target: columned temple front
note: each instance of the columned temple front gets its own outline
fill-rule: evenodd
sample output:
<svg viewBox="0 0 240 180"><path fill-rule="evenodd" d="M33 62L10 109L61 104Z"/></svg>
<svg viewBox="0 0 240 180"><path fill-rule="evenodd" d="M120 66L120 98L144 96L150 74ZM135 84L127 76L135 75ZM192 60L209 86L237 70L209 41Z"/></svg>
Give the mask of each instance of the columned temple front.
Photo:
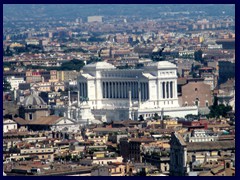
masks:
<svg viewBox="0 0 240 180"><path fill-rule="evenodd" d="M98 62L93 64L89 64L83 67L81 75L78 78L78 87L80 99L85 100L95 118L100 118L105 117L108 121L115 120L123 120L132 119L137 120L141 114L144 118L149 118L156 113L160 115L169 115L173 117L183 117L188 114L197 114L198 112L196 106L186 107L180 107L178 102L177 89L177 66L167 61L162 61L160 62L153 62L149 64L141 69L116 69L116 67L106 62Z"/></svg>

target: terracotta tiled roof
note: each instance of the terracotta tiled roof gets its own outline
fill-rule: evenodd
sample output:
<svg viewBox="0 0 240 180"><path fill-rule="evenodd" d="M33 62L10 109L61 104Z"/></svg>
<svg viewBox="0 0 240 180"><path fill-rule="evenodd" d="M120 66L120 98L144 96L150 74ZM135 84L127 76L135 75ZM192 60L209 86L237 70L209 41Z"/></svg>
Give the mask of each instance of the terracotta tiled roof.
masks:
<svg viewBox="0 0 240 180"><path fill-rule="evenodd" d="M24 119L19 117L15 118L12 119L18 124L21 125L26 125L30 123L30 121Z"/></svg>
<svg viewBox="0 0 240 180"><path fill-rule="evenodd" d="M143 143L147 142L151 142L155 141L151 138L141 137L143 138L132 138L131 137L130 142L139 142Z"/></svg>
<svg viewBox="0 0 240 180"><path fill-rule="evenodd" d="M63 117L55 116L51 116L43 117L43 116L37 119L38 120L32 121L28 124L30 125L52 125L56 123L56 122L62 118Z"/></svg>
<svg viewBox="0 0 240 180"><path fill-rule="evenodd" d="M223 128L230 127L230 125L228 124L208 124L208 128Z"/></svg>
<svg viewBox="0 0 240 180"><path fill-rule="evenodd" d="M186 146L186 143L183 138L179 133L175 132L174 133L176 137L179 141L179 144L180 142L182 146Z"/></svg>
<svg viewBox="0 0 240 180"><path fill-rule="evenodd" d="M214 141L210 142L191 142L187 143L187 147L188 151L195 151L212 150L220 150L235 149L235 141Z"/></svg>
<svg viewBox="0 0 240 180"><path fill-rule="evenodd" d="M126 128L94 128L93 131L96 132L121 132L126 131Z"/></svg>
<svg viewBox="0 0 240 180"><path fill-rule="evenodd" d="M177 84L182 85L186 84L187 83L187 79L185 78L178 78L177 80Z"/></svg>

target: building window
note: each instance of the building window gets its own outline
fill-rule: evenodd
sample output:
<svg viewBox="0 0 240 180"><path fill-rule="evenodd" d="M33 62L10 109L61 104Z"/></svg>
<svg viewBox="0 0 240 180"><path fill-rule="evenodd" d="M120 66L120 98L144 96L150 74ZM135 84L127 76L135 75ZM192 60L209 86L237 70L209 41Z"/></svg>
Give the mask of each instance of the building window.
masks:
<svg viewBox="0 0 240 180"><path fill-rule="evenodd" d="M226 163L226 168L230 168L230 163Z"/></svg>
<svg viewBox="0 0 240 180"><path fill-rule="evenodd" d="M29 120L32 120L32 114L29 114Z"/></svg>
<svg viewBox="0 0 240 180"><path fill-rule="evenodd" d="M206 107L208 107L209 106L209 102L207 100L206 102Z"/></svg>
<svg viewBox="0 0 240 180"><path fill-rule="evenodd" d="M195 105L198 106L198 101L195 101Z"/></svg>
<svg viewBox="0 0 240 180"><path fill-rule="evenodd" d="M196 89L195 87L195 91L198 91L197 87Z"/></svg>
<svg viewBox="0 0 240 180"><path fill-rule="evenodd" d="M167 166L165 166L165 171L167 171Z"/></svg>
<svg viewBox="0 0 240 180"><path fill-rule="evenodd" d="M199 100L200 99L196 98L195 103L196 106L199 106Z"/></svg>

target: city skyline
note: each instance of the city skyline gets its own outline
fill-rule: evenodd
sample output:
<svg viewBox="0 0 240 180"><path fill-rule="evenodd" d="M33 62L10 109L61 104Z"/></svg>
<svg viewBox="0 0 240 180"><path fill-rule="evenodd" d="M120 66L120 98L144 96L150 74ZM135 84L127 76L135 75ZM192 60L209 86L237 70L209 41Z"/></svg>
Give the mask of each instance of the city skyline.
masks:
<svg viewBox="0 0 240 180"><path fill-rule="evenodd" d="M78 176L235 176L235 4L229 4L53 4L4 4L3 9L3 165L3 176L65 176L69 175Z"/></svg>

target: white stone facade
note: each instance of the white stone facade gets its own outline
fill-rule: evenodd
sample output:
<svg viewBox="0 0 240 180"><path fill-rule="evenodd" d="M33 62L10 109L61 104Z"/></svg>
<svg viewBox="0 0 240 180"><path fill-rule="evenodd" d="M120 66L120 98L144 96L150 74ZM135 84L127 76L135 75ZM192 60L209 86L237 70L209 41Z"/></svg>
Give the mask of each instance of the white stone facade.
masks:
<svg viewBox="0 0 240 180"><path fill-rule="evenodd" d="M17 123L14 121L10 119L4 119L3 126L3 131L4 133L8 132L12 130L17 130Z"/></svg>
<svg viewBox="0 0 240 180"><path fill-rule="evenodd" d="M11 89L13 92L14 89L17 90L19 89L19 84L21 83L25 83L24 78L19 78L12 76L10 77L8 77L7 80L11 85Z"/></svg>
<svg viewBox="0 0 240 180"><path fill-rule="evenodd" d="M187 142L203 142L216 141L218 140L218 136L217 134L213 134L213 132L208 131L201 129L197 129L199 130L195 130L193 131L191 136L187 138Z"/></svg>
<svg viewBox="0 0 240 180"><path fill-rule="evenodd" d="M87 65L83 68L82 72L78 78L78 86L80 97L80 99L85 99L91 110L94 115L98 115L106 116L107 121L116 120L121 120L132 119L137 120L141 114L144 118L152 117L155 113L177 117L183 117L188 114L197 114L197 106L185 107L180 107L178 102L177 89L177 66L167 61L162 61L160 62L150 63L142 69L129 69L121 70L110 64L105 62L99 62Z"/></svg>

